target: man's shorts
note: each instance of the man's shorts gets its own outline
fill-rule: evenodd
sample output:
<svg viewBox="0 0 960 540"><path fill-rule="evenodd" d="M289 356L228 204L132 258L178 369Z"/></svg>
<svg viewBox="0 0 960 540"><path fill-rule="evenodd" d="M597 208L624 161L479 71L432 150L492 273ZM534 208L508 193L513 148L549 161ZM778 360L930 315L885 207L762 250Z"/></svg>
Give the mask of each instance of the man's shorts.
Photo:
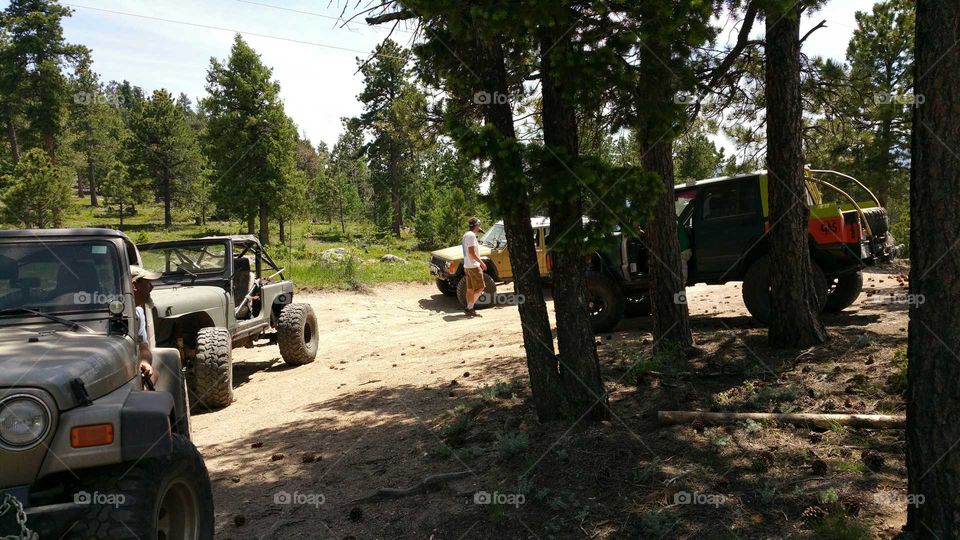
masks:
<svg viewBox="0 0 960 540"><path fill-rule="evenodd" d="M481 268L465 268L464 270L467 281L467 289L474 290L481 290L485 288L484 280Z"/></svg>

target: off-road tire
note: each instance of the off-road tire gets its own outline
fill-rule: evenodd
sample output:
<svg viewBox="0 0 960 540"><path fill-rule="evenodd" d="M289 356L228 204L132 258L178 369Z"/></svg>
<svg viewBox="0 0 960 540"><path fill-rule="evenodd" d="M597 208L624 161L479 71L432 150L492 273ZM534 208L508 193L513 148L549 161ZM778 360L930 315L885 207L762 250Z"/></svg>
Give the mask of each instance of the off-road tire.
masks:
<svg viewBox="0 0 960 540"><path fill-rule="evenodd" d="M457 287L458 283L452 283L448 280L444 279L436 279L435 282L438 289L443 295L448 296L455 296L457 293Z"/></svg>
<svg viewBox="0 0 960 540"><path fill-rule="evenodd" d="M841 275L833 279L828 293L824 312L839 312L853 304L860 295L863 288L863 273L859 271Z"/></svg>
<svg viewBox="0 0 960 540"><path fill-rule="evenodd" d="M769 285L770 277L770 256L764 255L752 263L745 274L742 286L742 295L743 301L751 316L765 326L769 325L771 317L771 301ZM818 296L822 311L826 303L827 295L827 281L821 269L816 263L812 262L815 284L818 290L823 292Z"/></svg>
<svg viewBox="0 0 960 540"><path fill-rule="evenodd" d="M492 276L486 273L483 273L485 288L484 292L480 297L475 304L475 308L482 309L492 307L495 303L497 286ZM458 301L464 309L467 305L466 297L467 285L467 280L465 276L458 281L456 293Z"/></svg>
<svg viewBox="0 0 960 540"><path fill-rule="evenodd" d="M870 227L873 238L879 238L887 233L889 229L889 220L888 215L885 209L881 207L871 207L862 210L865 218Z"/></svg>
<svg viewBox="0 0 960 540"><path fill-rule="evenodd" d="M87 511L68 532L67 538L76 540L98 538L116 540L163 539L208 540L214 537L214 510L210 479L202 457L193 444L184 435L172 434L172 453L161 457L143 459L134 464L126 463L108 467L92 469L81 474L75 497L83 492L89 495L122 497L122 503L116 504L119 500L115 498L108 504L98 504L92 499ZM163 529L165 525L173 525L178 516L193 521L193 525L182 528Z"/></svg>
<svg viewBox="0 0 960 540"><path fill-rule="evenodd" d="M277 327L278 346L282 357L286 364L293 366L308 364L315 360L318 350L319 335L316 317L311 305L303 303L296 303L285 306L281 311Z"/></svg>
<svg viewBox="0 0 960 540"><path fill-rule="evenodd" d="M625 300L621 290L613 280L601 274L593 272L588 272L586 277L587 293L587 306L590 323L594 333L608 332L614 329L624 317Z"/></svg>
<svg viewBox="0 0 960 540"><path fill-rule="evenodd" d="M208 327L198 330L196 353L188 373L188 385L192 408L211 410L229 406L233 400L232 344L229 330L224 328Z"/></svg>

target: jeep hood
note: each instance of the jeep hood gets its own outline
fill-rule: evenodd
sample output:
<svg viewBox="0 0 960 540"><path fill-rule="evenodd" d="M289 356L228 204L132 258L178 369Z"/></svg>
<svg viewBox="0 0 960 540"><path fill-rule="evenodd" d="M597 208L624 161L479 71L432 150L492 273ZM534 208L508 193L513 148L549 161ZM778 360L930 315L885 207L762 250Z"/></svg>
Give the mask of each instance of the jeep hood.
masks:
<svg viewBox="0 0 960 540"><path fill-rule="evenodd" d="M80 404L71 388L71 381L78 378L82 381L90 399L94 400L114 390L134 378L137 374L136 357L136 347L133 339L127 336L98 334L65 330L45 333L4 328L0 338L0 388L36 388L46 391L54 398L60 410L70 409Z"/></svg>
<svg viewBox="0 0 960 540"><path fill-rule="evenodd" d="M462 246L458 245L431 252L431 256L439 257L447 261L462 260L463 258L463 250ZM486 257L493 251L487 246L480 244L479 253L481 257Z"/></svg>

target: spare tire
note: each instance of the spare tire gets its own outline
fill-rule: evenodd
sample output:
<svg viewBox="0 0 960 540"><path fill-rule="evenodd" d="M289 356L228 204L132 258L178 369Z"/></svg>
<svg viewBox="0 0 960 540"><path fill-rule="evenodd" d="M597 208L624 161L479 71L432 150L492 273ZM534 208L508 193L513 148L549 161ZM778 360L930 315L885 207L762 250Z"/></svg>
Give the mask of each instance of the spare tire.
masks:
<svg viewBox="0 0 960 540"><path fill-rule="evenodd" d="M608 332L617 326L624 316L624 297L618 285L610 278L595 272L588 272L586 277L587 293L587 306L590 322L594 333Z"/></svg>
<svg viewBox="0 0 960 540"><path fill-rule="evenodd" d="M863 209L863 215L869 225L873 237L878 239L886 235L889 229L889 218L885 209L881 207L873 207Z"/></svg>

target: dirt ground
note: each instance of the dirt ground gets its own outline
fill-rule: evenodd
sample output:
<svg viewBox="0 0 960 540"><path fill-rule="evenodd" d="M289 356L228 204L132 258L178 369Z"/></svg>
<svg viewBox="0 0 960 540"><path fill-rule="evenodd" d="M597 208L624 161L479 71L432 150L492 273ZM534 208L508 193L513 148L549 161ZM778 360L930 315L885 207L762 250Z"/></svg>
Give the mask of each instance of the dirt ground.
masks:
<svg viewBox="0 0 960 540"><path fill-rule="evenodd" d="M539 424L531 407L517 308L504 306L482 311L482 318L466 320L454 299L442 295L431 285L382 286L365 293L320 293L300 296L314 306L323 333L316 362L296 368L286 368L275 345L234 350L236 402L224 410L195 415L192 427L214 484L218 538L675 538L892 537L905 522L906 490L902 432L836 428L822 431L752 422L724 427L658 426L656 410L903 413L902 395L895 388L895 350L906 343L907 310L903 274L890 269L867 274L864 294L851 309L826 317L831 343L809 351L770 351L763 331L749 318L741 302L739 284L688 288L695 337L704 354L682 365L649 354L651 337L647 318L628 319L615 331L597 338L612 416L601 425ZM463 471L409 495L369 497L382 488L408 488L435 474Z"/></svg>

